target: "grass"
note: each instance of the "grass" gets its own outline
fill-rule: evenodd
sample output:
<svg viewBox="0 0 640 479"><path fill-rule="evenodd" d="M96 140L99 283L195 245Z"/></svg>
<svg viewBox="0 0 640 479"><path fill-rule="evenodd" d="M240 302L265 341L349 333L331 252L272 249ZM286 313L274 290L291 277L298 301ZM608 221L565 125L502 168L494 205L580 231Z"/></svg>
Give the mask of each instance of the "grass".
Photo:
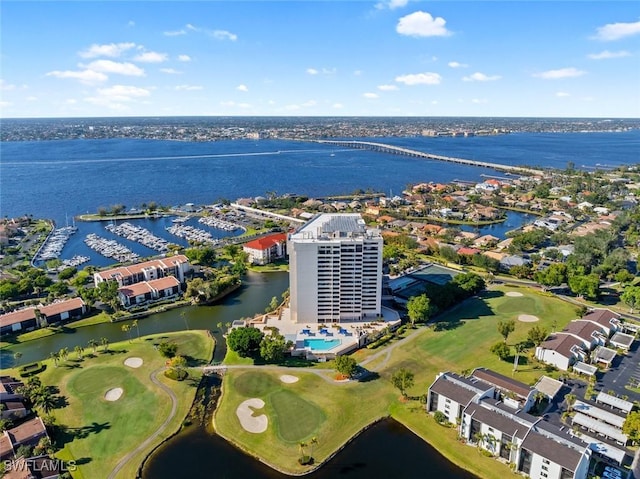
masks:
<svg viewBox="0 0 640 479"><path fill-rule="evenodd" d="M554 321L556 329L561 329L571 320L576 318L576 307L532 289L501 286L493 286L482 295L468 300L437 317L437 321L445 323L448 327L438 332L423 326L416 334L394 349L386 359L387 348L398 342L393 341L387 346L374 350L359 350L353 355L359 362L375 354L382 353L366 367L377 372L379 378L367 381L340 384L325 380L334 374L327 371L324 379L317 374L295 371L301 381L291 384L280 383L277 372L265 369L257 371L228 370L224 380L224 391L215 419L218 432L248 452L288 473L297 474L309 469L297 464L298 452L293 442L306 441L315 436L319 442L313 453L317 463L323 461L339 448L356 432L381 417L392 416L437 449L451 461L483 478L502 479L511 472L507 466L494 459L482 456L474 449L457 441L455 430L442 427L426 414L423 405L416 399L425 394L439 372L471 370L477 367L486 367L531 385L546 371L524 354L517 372L513 372L513 361L502 361L489 351L490 346L502 339L497 330L498 320L516 319L515 331L507 338L510 345L526 340L528 330L535 324L551 331ZM236 406L249 397L259 397L266 402L264 413L270 418L266 433L253 434L243 431L235 414ZM321 411L324 415L295 431L296 417L284 423L280 411L295 416L294 406L282 407L278 405L282 391L285 404L297 397ZM414 386L408 390L409 400L400 400L398 390L391 385L390 376L403 366L415 374ZM519 314L533 314L541 318L537 323L524 323L516 320ZM509 291L522 292L522 297L506 296ZM331 362L317 367L331 368ZM300 410L306 407L300 400Z"/></svg>
<svg viewBox="0 0 640 479"><path fill-rule="evenodd" d="M78 328L103 323L110 322L110 315L104 312L99 313L99 314L60 326L51 326L44 328L42 328L5 339L0 342L0 348L8 347L12 344L22 343L33 340L49 336L62 332L72 332Z"/></svg>
<svg viewBox="0 0 640 479"><path fill-rule="evenodd" d="M74 478L106 477L121 459L156 431L170 413L171 405L169 396L150 381L150 373L164 366L165 360L153 347L162 340L169 340L178 344L178 353L189 356L190 365L208 362L212 356L213 342L203 330L156 335L110 345L108 351L88 354L81 360L75 359L75 355L56 366L48 359L47 370L39 376L44 385L56 385L63 400L60 408L51 411L59 424L64 426L64 430L57 438L57 444L63 448L56 455L63 460L75 460L79 465L78 471L72 473ZM178 398L178 407L176 415L155 441L130 461L118 474L119 478L135 477L137 469L146 455L158 444L179 428L193 401L200 376L199 370L193 368L187 381L177 382L158 375L159 380L172 389ZM104 400L105 392L114 387L121 387L125 391L119 401L111 402ZM124 366L123 361L129 357L141 357L144 362L142 367L135 369ZM3 370L1 374L13 374L13 370Z"/></svg>

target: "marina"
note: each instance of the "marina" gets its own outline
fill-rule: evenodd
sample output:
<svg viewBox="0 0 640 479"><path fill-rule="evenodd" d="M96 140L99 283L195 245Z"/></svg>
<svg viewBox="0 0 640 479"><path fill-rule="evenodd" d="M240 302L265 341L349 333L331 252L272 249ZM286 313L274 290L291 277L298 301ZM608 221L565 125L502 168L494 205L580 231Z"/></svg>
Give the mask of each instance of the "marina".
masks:
<svg viewBox="0 0 640 479"><path fill-rule="evenodd" d="M112 223L105 225L106 230L129 240L134 241L159 252L166 252L168 248L168 241L153 234L150 231L143 227L134 225L128 222L124 222L119 225Z"/></svg>
<svg viewBox="0 0 640 479"><path fill-rule="evenodd" d="M198 222L214 228L215 228L230 232L239 229L244 229L237 225L220 219L215 217L209 216L204 216L199 219Z"/></svg>
<svg viewBox="0 0 640 479"><path fill-rule="evenodd" d="M72 258L66 259L62 261L62 268L71 267L76 267L89 261L90 261L90 257L89 256L79 255L74 255Z"/></svg>
<svg viewBox="0 0 640 479"><path fill-rule="evenodd" d="M217 244L218 240L214 239L209 232L187 225L175 224L165 229L170 233L181 238L187 239L189 242Z"/></svg>
<svg viewBox="0 0 640 479"><path fill-rule="evenodd" d="M120 244L116 241L107 239L91 232L84 240L84 243L90 248L105 257L114 259L119 262L129 262L137 260L140 256L138 254L134 253L125 246Z"/></svg>
<svg viewBox="0 0 640 479"><path fill-rule="evenodd" d="M58 259L64 247L69 239L78 229L76 226L67 226L53 230L36 256L34 261L45 261L54 259Z"/></svg>

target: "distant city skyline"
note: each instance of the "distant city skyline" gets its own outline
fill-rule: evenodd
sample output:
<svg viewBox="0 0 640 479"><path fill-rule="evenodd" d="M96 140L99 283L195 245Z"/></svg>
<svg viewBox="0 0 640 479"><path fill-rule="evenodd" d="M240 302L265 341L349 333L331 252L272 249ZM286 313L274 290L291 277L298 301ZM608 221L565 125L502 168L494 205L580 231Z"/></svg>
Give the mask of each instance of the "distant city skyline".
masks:
<svg viewBox="0 0 640 479"><path fill-rule="evenodd" d="M0 117L7 118L141 116L423 116L640 118L640 6L631 1L467 1L429 2L405 0L356 1L210 1L22 2L10 0L2 3L1 34Z"/></svg>

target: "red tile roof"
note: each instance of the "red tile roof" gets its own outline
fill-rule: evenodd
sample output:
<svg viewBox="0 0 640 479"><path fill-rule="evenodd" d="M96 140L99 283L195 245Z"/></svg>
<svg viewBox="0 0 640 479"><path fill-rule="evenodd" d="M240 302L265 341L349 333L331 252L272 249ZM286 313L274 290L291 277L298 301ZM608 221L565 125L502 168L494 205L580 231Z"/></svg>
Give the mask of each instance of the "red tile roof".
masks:
<svg viewBox="0 0 640 479"><path fill-rule="evenodd" d="M266 236L249 242L243 245L244 247L256 250L264 251L279 243L286 242L287 238L287 233L278 233L272 235Z"/></svg>
<svg viewBox="0 0 640 479"><path fill-rule="evenodd" d="M40 310L44 315L49 316L55 315L64 312L82 308L85 304L83 300L79 297L68 300L56 302L46 306L41 307Z"/></svg>

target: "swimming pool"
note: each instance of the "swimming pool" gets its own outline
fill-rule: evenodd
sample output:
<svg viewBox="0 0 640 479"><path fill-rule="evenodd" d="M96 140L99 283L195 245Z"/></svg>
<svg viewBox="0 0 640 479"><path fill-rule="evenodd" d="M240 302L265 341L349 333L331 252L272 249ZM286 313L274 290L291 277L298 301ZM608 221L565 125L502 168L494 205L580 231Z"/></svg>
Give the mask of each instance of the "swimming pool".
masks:
<svg viewBox="0 0 640 479"><path fill-rule="evenodd" d="M304 347L309 348L313 351L327 351L332 349L338 346L342 343L340 339L329 339L313 338L308 339L304 339Z"/></svg>

